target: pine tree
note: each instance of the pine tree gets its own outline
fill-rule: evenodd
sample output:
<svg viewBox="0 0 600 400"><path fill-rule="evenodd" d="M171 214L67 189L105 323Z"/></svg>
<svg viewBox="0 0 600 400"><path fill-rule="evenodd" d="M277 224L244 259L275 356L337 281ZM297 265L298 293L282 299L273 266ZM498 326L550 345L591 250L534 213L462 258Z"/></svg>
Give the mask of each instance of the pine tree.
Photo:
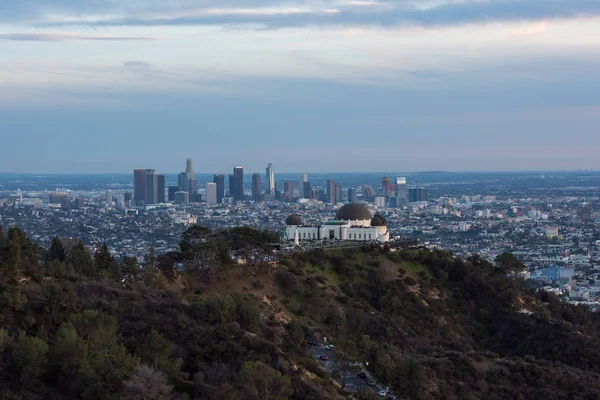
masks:
<svg viewBox="0 0 600 400"><path fill-rule="evenodd" d="M52 261L57 260L61 262L67 261L66 260L66 252L61 240L57 237L54 237L49 251L48 256L49 261Z"/></svg>

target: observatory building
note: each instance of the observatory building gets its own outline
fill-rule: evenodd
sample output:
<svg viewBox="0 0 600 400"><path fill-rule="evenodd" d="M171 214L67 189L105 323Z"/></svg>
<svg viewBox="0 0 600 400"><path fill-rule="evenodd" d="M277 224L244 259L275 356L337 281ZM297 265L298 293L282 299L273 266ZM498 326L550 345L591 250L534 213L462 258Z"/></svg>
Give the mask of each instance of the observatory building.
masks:
<svg viewBox="0 0 600 400"><path fill-rule="evenodd" d="M301 216L295 214L288 217L286 221L286 226L284 238L288 240L297 242L306 241L329 240L360 241L368 242L373 241L384 243L389 241L390 237L386 219L380 215L376 215L372 217L370 211L363 205L356 203L351 203L345 205L338 210L333 220L330 220L318 225L304 225Z"/></svg>

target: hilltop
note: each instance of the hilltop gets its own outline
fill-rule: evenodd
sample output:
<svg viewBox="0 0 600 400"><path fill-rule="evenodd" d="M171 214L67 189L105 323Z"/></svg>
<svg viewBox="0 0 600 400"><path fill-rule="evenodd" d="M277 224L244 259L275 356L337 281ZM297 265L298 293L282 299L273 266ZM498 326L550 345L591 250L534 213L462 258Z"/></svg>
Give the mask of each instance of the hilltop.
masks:
<svg viewBox="0 0 600 400"><path fill-rule="evenodd" d="M349 397L340 375L355 375L358 367L348 367L348 363L362 363L368 375L402 399L526 399L595 398L600 391L600 318L586 309L561 303L553 295L533 293L511 273L524 267L511 254L503 254L494 266L476 256L462 261L443 251L416 250L393 253L386 247L368 246L359 249L282 253L277 262L261 263L271 252L272 234L245 228L216 232L195 225L183 234L180 252L156 256L151 248L141 271L135 259L115 260L105 246L98 247L93 258L81 244L68 244L56 239L50 249L39 249L16 227L0 235L0 304L4 311L0 320L0 398L233 399L333 399ZM330 353L307 342L323 342L325 338L336 347ZM319 362L314 354L330 354L333 362ZM355 398L372 398L375 393L366 391Z"/></svg>

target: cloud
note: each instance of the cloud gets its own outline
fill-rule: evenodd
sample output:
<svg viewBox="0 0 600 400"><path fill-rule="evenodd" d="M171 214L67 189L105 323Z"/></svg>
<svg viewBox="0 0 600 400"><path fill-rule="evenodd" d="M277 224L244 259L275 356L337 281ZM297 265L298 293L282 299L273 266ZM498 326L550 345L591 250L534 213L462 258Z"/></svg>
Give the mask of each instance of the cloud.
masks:
<svg viewBox="0 0 600 400"><path fill-rule="evenodd" d="M275 7L263 0L231 1L222 2L181 0L177 2L170 2L157 0L148 2L132 1L122 6L116 0L94 0L89 2L76 2L72 0L58 0L52 3L62 5L53 14L48 12L37 25L41 27L56 26L81 26L98 27L121 26L142 26L253 25L272 29L288 27L327 26L438 26L496 22L533 21L591 16L600 16L600 1L596 0L438 0L425 0L418 2L401 0L363 1L348 1L344 2L328 0L296 2L282 1ZM41 0L24 0L30 4L38 4L36 16L42 14ZM61 12L65 17L57 17Z"/></svg>
<svg viewBox="0 0 600 400"><path fill-rule="evenodd" d="M548 29L548 25L546 21L539 22L533 23L519 28L511 32L511 36L518 38L529 38L533 37L538 36L545 33Z"/></svg>
<svg viewBox="0 0 600 400"><path fill-rule="evenodd" d="M25 41L52 42L75 41L148 41L155 40L155 38L147 37L119 36L87 35L85 35L66 33L10 33L6 34L0 34L0 40Z"/></svg>
<svg viewBox="0 0 600 400"><path fill-rule="evenodd" d="M147 70L151 68L151 64L141 61L128 61L123 63L123 66L128 69L141 70Z"/></svg>

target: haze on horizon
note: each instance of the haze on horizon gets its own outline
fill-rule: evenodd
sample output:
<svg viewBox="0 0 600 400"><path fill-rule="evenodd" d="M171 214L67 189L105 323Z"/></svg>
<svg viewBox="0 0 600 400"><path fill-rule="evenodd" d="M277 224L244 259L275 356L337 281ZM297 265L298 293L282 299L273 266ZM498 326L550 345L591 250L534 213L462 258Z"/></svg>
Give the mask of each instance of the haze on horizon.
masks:
<svg viewBox="0 0 600 400"><path fill-rule="evenodd" d="M600 2L596 0L374 0L329 0L268 2L263 0L148 0L91 0L83 2L72 0L19 0L0 3L0 171L46 173L128 172L135 168L155 168L162 171L181 171L187 157L193 157L196 171L229 171L235 165L244 165L247 171L263 171L267 162L272 162L278 172L536 170L600 169L600 99Z"/></svg>

